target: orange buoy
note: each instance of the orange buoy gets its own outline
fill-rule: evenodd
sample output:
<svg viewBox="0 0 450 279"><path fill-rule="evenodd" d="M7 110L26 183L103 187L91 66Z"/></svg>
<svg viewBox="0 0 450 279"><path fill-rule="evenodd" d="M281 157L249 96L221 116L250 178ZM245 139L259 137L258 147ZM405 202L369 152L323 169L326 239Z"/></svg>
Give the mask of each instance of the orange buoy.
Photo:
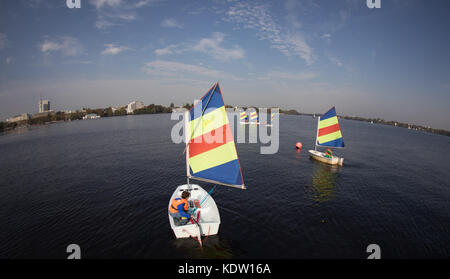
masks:
<svg viewBox="0 0 450 279"><path fill-rule="evenodd" d="M301 148L302 150L302 143L301 142L297 142L296 144L296 148L300 150Z"/></svg>

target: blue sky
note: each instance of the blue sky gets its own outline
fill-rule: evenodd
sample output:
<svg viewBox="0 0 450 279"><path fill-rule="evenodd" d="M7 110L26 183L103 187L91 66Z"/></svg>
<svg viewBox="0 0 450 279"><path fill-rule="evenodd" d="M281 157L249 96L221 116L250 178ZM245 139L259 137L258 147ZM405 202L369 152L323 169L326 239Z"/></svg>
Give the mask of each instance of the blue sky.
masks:
<svg viewBox="0 0 450 279"><path fill-rule="evenodd" d="M448 34L450 6L449 1L401 0L381 0L381 9L368 9L365 0L338 0L234 1L106 0L81 0L81 9L68 9L65 0L5 0L0 3L0 120L22 112L35 113L40 93L51 101L53 109L59 110L123 105L133 100L161 104L194 102L216 81L220 80L225 102L232 105L278 106L296 109L302 112L324 112L334 104L340 114L382 118L441 128L450 129L450 38Z"/></svg>

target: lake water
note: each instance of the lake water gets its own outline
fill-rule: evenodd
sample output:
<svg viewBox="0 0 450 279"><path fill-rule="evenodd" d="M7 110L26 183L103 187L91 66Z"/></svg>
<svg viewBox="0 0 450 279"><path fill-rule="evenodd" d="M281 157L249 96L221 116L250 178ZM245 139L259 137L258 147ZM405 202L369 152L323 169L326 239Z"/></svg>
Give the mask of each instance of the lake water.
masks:
<svg viewBox="0 0 450 279"><path fill-rule="evenodd" d="M171 121L169 114L118 117L60 123L30 129L20 129L0 136L0 258L67 258L66 247L73 243L80 245L83 258L367 258L366 246L373 243L379 244L382 258L450 258L450 171L448 159L450 148L448 137L393 127L340 119L346 148L334 152L345 157L343 168L332 168L310 159L307 150L313 148L317 120L306 116L280 115L280 147L278 153L271 155L260 155L260 144L236 144L247 190L216 186L213 196L219 208L222 222L218 235L207 237L202 251L193 239L175 239L167 218L167 206L173 189L186 182L184 145L172 143L170 133L175 121ZM297 141L303 142L303 150L299 153L294 146ZM199 183L208 191L213 185Z"/></svg>

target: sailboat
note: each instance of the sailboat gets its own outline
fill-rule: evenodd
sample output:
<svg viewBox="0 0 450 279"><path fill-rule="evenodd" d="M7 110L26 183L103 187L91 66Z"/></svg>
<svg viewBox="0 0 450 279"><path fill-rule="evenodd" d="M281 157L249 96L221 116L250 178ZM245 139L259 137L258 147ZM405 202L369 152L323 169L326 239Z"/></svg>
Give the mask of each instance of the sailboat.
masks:
<svg viewBox="0 0 450 279"><path fill-rule="evenodd" d="M256 110L255 110L250 113L250 119L249 124L253 124L257 125L261 124L259 122L259 119L258 114Z"/></svg>
<svg viewBox="0 0 450 279"><path fill-rule="evenodd" d="M272 123L274 118L277 114L278 113L272 112L271 115L271 124L267 124L266 122L265 126L272 127Z"/></svg>
<svg viewBox="0 0 450 279"><path fill-rule="evenodd" d="M186 147L186 167L187 183L177 187L173 193L169 202L169 209L172 204L172 200L181 196L184 190L190 192L188 213L195 216L186 224L181 224L169 214L169 222L176 238L196 237L201 245L201 236L217 235L221 221L218 208L211 194L215 186L208 192L196 184L191 184L189 180L196 180L217 185L222 185L246 190L236 148L219 84L217 82L190 111L186 112L185 123ZM214 136L216 140L211 140Z"/></svg>
<svg viewBox="0 0 450 279"><path fill-rule="evenodd" d="M248 124L249 118L245 111L244 111L240 113L240 124Z"/></svg>
<svg viewBox="0 0 450 279"><path fill-rule="evenodd" d="M342 166L344 158L333 156L330 158L326 157L324 152L317 151L317 146L332 148L343 148L344 144L343 139L336 112L335 107L333 107L323 115L318 117L318 122L315 145L315 150L309 150L310 156L314 159L319 161L325 163L332 165L338 165Z"/></svg>

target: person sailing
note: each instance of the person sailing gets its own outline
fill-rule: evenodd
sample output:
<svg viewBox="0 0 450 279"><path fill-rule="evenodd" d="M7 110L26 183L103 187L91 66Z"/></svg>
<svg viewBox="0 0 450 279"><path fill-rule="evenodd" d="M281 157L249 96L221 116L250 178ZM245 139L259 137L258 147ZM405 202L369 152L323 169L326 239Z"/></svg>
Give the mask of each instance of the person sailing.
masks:
<svg viewBox="0 0 450 279"><path fill-rule="evenodd" d="M332 158L333 156L333 152L328 148L325 153L325 157L328 158Z"/></svg>
<svg viewBox="0 0 450 279"><path fill-rule="evenodd" d="M187 224L190 218L194 217L188 213L189 204L188 201L189 196L190 198L190 193L187 191L183 191L181 198L175 198L173 199L169 208L169 213L173 218L174 216L174 220L178 220L179 225L183 225Z"/></svg>

